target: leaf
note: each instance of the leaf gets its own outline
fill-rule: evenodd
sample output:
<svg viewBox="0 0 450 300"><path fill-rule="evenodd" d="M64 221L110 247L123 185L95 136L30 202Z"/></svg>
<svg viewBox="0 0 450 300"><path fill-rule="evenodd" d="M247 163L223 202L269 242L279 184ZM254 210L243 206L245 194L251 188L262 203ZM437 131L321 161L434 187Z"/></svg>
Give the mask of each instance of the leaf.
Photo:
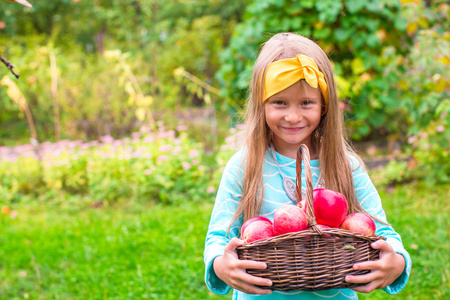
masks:
<svg viewBox="0 0 450 300"><path fill-rule="evenodd" d="M337 28L339 29L334 30L334 35L337 40L342 42L343 41L347 40L351 34L351 32L352 31L341 28Z"/></svg>
<svg viewBox="0 0 450 300"><path fill-rule="evenodd" d="M407 24L407 20L405 18L401 17L396 17L394 20L394 25L397 30L401 30L401 31L405 30Z"/></svg>
<svg viewBox="0 0 450 300"><path fill-rule="evenodd" d="M196 86L196 94L199 99L203 99L203 91L202 87Z"/></svg>
<svg viewBox="0 0 450 300"><path fill-rule="evenodd" d="M145 106L150 106L153 102L153 97L149 95L144 96L141 100L141 104Z"/></svg>
<svg viewBox="0 0 450 300"><path fill-rule="evenodd" d="M357 0L346 0L345 4L348 11L353 14L357 12L363 8L365 4L365 1Z"/></svg>
<svg viewBox="0 0 450 300"><path fill-rule="evenodd" d="M438 55L440 56L435 56L434 59L435 61L443 63L445 65L449 65L450 63L450 57L446 55Z"/></svg>
<svg viewBox="0 0 450 300"><path fill-rule="evenodd" d="M145 118L145 112L144 108L137 108L135 112L135 114L138 120L143 121Z"/></svg>
<svg viewBox="0 0 450 300"><path fill-rule="evenodd" d="M130 95L135 95L136 93L131 82L127 81L124 86L125 91Z"/></svg>
<svg viewBox="0 0 450 300"><path fill-rule="evenodd" d="M411 3L415 4L419 4L421 0L400 0L400 2L402 5L405 4Z"/></svg>
<svg viewBox="0 0 450 300"><path fill-rule="evenodd" d="M445 88L449 86L449 82L447 82L443 79L441 78L439 79L438 79L435 85L433 90L439 93L443 92Z"/></svg>
<svg viewBox="0 0 450 300"><path fill-rule="evenodd" d="M416 32L418 28L418 24L415 22L411 23L408 23L406 27L406 30L409 35L411 35Z"/></svg>
<svg viewBox="0 0 450 300"><path fill-rule="evenodd" d="M352 60L351 65L353 73L357 75L364 73L365 71L364 63L362 59L360 58L356 58Z"/></svg>
<svg viewBox="0 0 450 300"><path fill-rule="evenodd" d="M379 44L379 40L378 36L374 33L367 35L367 45L373 48L377 47Z"/></svg>
<svg viewBox="0 0 450 300"><path fill-rule="evenodd" d="M104 52L104 56L109 59L118 59L121 55L121 51L119 50L108 50Z"/></svg>
<svg viewBox="0 0 450 300"><path fill-rule="evenodd" d="M338 15L342 8L342 4L340 1L330 0L323 0L321 1L317 1L315 5L316 8L319 13L319 20L323 22L329 22L331 23L336 21Z"/></svg>
<svg viewBox="0 0 450 300"><path fill-rule="evenodd" d="M370 0L372 1L362 1L365 2L365 6L368 11L375 13L379 12L382 8L380 5L379 1L375 0Z"/></svg>
<svg viewBox="0 0 450 300"><path fill-rule="evenodd" d="M379 20L364 19L364 26L366 26L369 30L373 32L377 30L379 26Z"/></svg>
<svg viewBox="0 0 450 300"><path fill-rule="evenodd" d="M340 76L336 76L335 78L336 82L339 92L340 98L351 97L351 92L355 92L355 88L354 86L352 87L349 81L347 81L344 77Z"/></svg>
<svg viewBox="0 0 450 300"><path fill-rule="evenodd" d="M314 33L314 37L318 39L325 39L329 37L331 33L331 29L328 27L324 27L326 28L315 30Z"/></svg>
<svg viewBox="0 0 450 300"><path fill-rule="evenodd" d="M175 69L174 69L173 73L175 77L181 77L183 74L185 70L183 69L185 68L180 67Z"/></svg>
<svg viewBox="0 0 450 300"><path fill-rule="evenodd" d="M133 106L135 103L135 97L132 95L131 94L128 98L127 103L128 106Z"/></svg>
<svg viewBox="0 0 450 300"><path fill-rule="evenodd" d="M23 95L20 90L16 83L10 79L6 74L2 79L0 83L5 86L7 87L7 93L9 97L10 97L12 101L19 105L19 106L22 111L25 110L25 106L26 104Z"/></svg>
<svg viewBox="0 0 450 300"><path fill-rule="evenodd" d="M206 93L204 97L204 100L207 105L211 105L211 98L209 93Z"/></svg>
<svg viewBox="0 0 450 300"><path fill-rule="evenodd" d="M307 8L312 8L314 5L314 1L312 0L301 0L300 3L302 7Z"/></svg>
<svg viewBox="0 0 450 300"><path fill-rule="evenodd" d="M358 132L361 133L362 136L367 136L370 132L370 128L367 124L363 124L357 128Z"/></svg>
<svg viewBox="0 0 450 300"><path fill-rule="evenodd" d="M446 100L441 101L437 107L436 106L435 116L438 117L442 115L447 115L447 113L450 113L450 100L448 99L444 99Z"/></svg>

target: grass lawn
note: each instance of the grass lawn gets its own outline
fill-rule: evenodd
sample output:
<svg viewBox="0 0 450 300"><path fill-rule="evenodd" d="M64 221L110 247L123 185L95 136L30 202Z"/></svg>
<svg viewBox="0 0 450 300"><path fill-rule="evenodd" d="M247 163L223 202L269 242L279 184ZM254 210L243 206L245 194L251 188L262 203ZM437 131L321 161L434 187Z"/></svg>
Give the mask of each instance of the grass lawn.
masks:
<svg viewBox="0 0 450 300"><path fill-rule="evenodd" d="M195 204L188 203L178 207L154 205L124 204L110 207L69 210L44 205L32 208L25 206L12 208L18 211L16 218L0 213L0 299L231 299L231 293L226 296L218 296L210 293L204 283L203 244L213 203ZM413 269L408 286L395 298L400 299L450 299L450 251L449 230L450 226L449 185L441 187L428 188L407 186L397 188L388 194L381 192L388 220L403 237L404 245L413 258ZM360 295L361 299L386 299L391 297L381 291L367 295Z"/></svg>
<svg viewBox="0 0 450 300"><path fill-rule="evenodd" d="M60 211L54 209L34 211L19 210L16 218L12 219L6 215L0 216L0 299L193 299L220 299L210 294L203 281L203 252L204 238L212 205L186 205L182 207L138 206L92 209L88 209L77 213Z"/></svg>

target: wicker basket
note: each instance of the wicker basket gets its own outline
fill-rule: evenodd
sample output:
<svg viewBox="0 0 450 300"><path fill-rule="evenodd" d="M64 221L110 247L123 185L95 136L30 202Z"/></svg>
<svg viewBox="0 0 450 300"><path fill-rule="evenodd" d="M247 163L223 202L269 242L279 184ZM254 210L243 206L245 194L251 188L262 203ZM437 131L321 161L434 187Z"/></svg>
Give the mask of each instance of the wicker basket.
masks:
<svg viewBox="0 0 450 300"><path fill-rule="evenodd" d="M297 199L301 199L301 162L303 157L306 179L307 213L311 230L307 230L280 235L246 244L237 248L238 257L243 260L253 260L267 263L267 268L263 270L247 269L249 274L270 279L273 283L271 287L265 287L273 290L286 291L302 290L307 291L316 291L329 289L350 288L363 285L345 282L345 276L350 275L360 275L368 273L368 270L356 271L352 267L355 263L379 259L379 250L372 249L370 245L374 241L385 238L376 235L370 236L335 228L321 229L317 227L313 207L313 193L309 151L305 145L301 145L298 152L296 161L297 173Z"/></svg>

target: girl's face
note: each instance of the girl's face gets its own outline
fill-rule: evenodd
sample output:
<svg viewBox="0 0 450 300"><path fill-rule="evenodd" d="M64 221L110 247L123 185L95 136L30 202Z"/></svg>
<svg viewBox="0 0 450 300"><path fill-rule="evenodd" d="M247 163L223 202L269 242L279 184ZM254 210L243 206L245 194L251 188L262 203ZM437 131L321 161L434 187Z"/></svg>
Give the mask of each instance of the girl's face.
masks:
<svg viewBox="0 0 450 300"><path fill-rule="evenodd" d="M311 152L311 136L314 130L319 124L321 119L322 101L322 96L320 90L312 87L303 80L301 80L284 90L270 97L265 103L265 110L266 122L273 133L273 139L272 141L276 151L285 156L296 159L298 149L301 144L306 144ZM315 153L310 153L313 159Z"/></svg>

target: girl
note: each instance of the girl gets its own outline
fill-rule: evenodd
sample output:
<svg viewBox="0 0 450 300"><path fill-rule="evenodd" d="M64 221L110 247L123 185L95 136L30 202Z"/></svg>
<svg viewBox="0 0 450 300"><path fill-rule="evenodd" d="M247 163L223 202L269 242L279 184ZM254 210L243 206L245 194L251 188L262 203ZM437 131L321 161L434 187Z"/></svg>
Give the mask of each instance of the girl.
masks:
<svg viewBox="0 0 450 300"><path fill-rule="evenodd" d="M343 116L338 104L337 92L330 61L317 44L306 38L292 33L280 33L269 39L263 47L254 65L250 96L247 103L246 126L246 145L230 159L224 171L213 210L205 244L204 259L206 267L205 280L210 290L218 294L225 294L234 287L233 299L357 299L356 292L369 292L382 287L388 294L396 294L406 285L411 267L411 258L402 245L400 236L387 223L379 196L360 159L345 142L343 128ZM290 188L296 177L296 154L300 144L306 144L310 151L314 188L323 187L343 193L348 201L349 212L365 212L374 217L376 224L376 234L386 237L386 241L378 241L372 244L373 248L382 250L378 261L355 264L354 269L372 271L365 275L345 277L347 282L368 284L359 288L314 292L278 292L263 288L271 286L271 282L266 279L249 275L245 269L265 269L266 263L238 259L235 249L245 241L238 239L241 225L250 218L260 215L273 220L273 213L279 206L296 203L295 195Z"/></svg>

